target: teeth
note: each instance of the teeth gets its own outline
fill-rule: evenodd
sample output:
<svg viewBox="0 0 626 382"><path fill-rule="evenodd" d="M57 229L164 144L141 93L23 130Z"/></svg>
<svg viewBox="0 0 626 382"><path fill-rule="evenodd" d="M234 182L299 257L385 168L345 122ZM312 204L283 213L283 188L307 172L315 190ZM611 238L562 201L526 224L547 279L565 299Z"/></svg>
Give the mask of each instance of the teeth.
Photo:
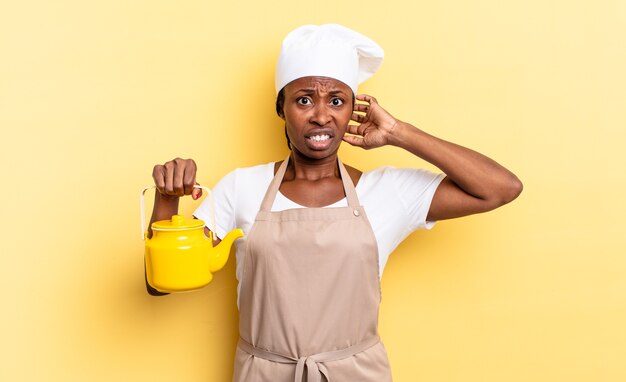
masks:
<svg viewBox="0 0 626 382"><path fill-rule="evenodd" d="M320 141L324 141L330 138L330 136L325 134L323 135L317 135L309 137L309 139L320 142Z"/></svg>

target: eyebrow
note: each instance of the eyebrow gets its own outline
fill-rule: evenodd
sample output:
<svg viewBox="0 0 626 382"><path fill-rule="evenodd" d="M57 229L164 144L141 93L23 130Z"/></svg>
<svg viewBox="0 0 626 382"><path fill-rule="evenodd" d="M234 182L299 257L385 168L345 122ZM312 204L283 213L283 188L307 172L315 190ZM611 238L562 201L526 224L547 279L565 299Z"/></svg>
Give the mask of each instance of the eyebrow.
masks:
<svg viewBox="0 0 626 382"><path fill-rule="evenodd" d="M300 89L295 92L296 94L301 93L308 94L312 94L316 93L316 90L312 88L302 88L304 89ZM341 94L346 95L346 94L344 91L340 90L332 90L327 93L331 95Z"/></svg>

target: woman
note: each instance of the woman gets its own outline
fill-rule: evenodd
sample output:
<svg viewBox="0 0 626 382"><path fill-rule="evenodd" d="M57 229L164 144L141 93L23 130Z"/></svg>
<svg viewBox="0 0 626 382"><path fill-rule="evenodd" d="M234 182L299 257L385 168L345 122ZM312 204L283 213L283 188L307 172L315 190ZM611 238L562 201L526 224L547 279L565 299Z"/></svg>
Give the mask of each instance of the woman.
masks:
<svg viewBox="0 0 626 382"><path fill-rule="evenodd" d="M389 253L414 229L431 227L433 222L492 210L515 199L522 190L522 185L515 175L492 160L476 152L430 135L406 122L398 120L380 106L374 97L356 92L357 86L375 72L382 62L383 50L367 37L339 25L303 26L290 33L283 42L276 73L277 111L283 121L291 153L285 161L236 170L224 177L214 189L216 204L217 238L235 227L241 227L247 236L237 241L238 304L240 312L240 338L235 357L234 381L303 381L306 373L308 381L391 381L391 373L385 349L377 330L380 295L380 276ZM196 166L193 160L176 159L154 167L153 175L157 190L152 220L168 219L177 213L179 197L185 195L200 196L195 188ZM364 173L338 161L337 152L342 141L366 149L390 145L402 148L438 167L444 174L435 174L424 170L383 168ZM194 215L208 222L207 206L202 204Z"/></svg>

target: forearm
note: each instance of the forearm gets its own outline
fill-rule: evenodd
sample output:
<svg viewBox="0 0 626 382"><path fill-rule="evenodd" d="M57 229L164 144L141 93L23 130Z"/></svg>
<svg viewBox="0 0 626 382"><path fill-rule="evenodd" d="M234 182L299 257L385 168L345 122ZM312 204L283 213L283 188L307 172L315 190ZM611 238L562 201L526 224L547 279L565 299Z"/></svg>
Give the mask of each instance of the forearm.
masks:
<svg viewBox="0 0 626 382"><path fill-rule="evenodd" d="M151 226L153 222L163 220L169 220L174 215L178 214L179 198L180 197L174 196L163 195L157 190L155 193L155 198L153 210L148 229L148 237L151 238L152 234ZM148 282L146 273L145 279L147 292L153 296L161 296L166 295L169 293L160 292L152 287Z"/></svg>
<svg viewBox="0 0 626 382"><path fill-rule="evenodd" d="M521 191L521 181L511 172L491 159L475 151L433 136L407 123L398 121L389 138L389 143L404 149L436 166L444 172L450 180L466 193L491 205L498 206L509 202L517 197Z"/></svg>
<svg viewBox="0 0 626 382"><path fill-rule="evenodd" d="M156 186L154 206L148 229L148 238L152 238L152 231L151 226L154 221L169 220L174 215L178 214L179 198L184 195L193 195L196 190L195 199L199 196L199 189L194 189L196 172L196 163L191 159L186 159L176 158L162 165L158 164L154 166L152 175ZM163 295L168 293L158 292L149 285L146 278L146 285L148 292L152 295Z"/></svg>
<svg viewBox="0 0 626 382"><path fill-rule="evenodd" d="M151 226L153 222L163 220L169 220L174 215L178 214L179 200L181 199L177 196L163 195L156 189L155 194L154 204L152 214L148 228L148 237L151 238L152 234Z"/></svg>

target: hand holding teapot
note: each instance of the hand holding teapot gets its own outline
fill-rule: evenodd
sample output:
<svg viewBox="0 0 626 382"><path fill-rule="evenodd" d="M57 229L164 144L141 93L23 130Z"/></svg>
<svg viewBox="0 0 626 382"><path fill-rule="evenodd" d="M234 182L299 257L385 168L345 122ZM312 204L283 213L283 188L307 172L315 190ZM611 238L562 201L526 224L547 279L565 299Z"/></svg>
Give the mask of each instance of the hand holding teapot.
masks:
<svg viewBox="0 0 626 382"><path fill-rule="evenodd" d="M177 158L162 165L156 165L153 170L154 186L145 187L142 191L140 197L142 232L146 241L145 252L146 277L149 284L159 292L176 292L192 290L206 286L213 278L212 272L216 272L224 266L228 258L234 240L244 235L242 229L236 229L228 233L220 243L220 240L213 241L215 229L214 207L211 191L207 188L196 184L196 166L194 160ZM177 213L179 196L190 195L195 199L200 198L203 188L208 194L211 213L211 230L208 237L204 234L205 223L201 220L185 218ZM146 190L156 187L155 204L151 221L151 231L144 234L145 230L144 213L144 195Z"/></svg>
<svg viewBox="0 0 626 382"><path fill-rule="evenodd" d="M191 159L176 158L162 165L158 164L154 166L152 176L158 192L165 197L178 197L186 195L191 195L194 200L198 199L202 193L200 189L193 189L196 182L196 177L197 167L195 161Z"/></svg>

